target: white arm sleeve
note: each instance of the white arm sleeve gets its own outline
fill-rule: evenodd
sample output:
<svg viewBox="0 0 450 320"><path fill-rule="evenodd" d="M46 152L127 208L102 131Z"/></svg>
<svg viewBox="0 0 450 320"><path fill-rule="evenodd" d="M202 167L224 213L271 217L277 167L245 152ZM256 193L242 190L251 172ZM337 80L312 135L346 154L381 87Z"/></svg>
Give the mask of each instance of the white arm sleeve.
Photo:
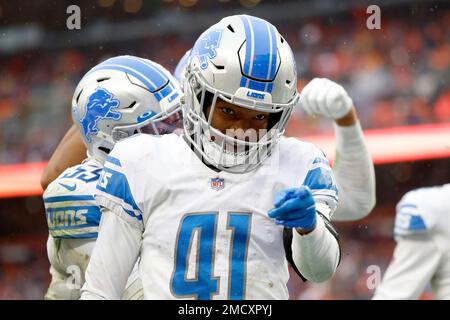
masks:
<svg viewBox="0 0 450 320"><path fill-rule="evenodd" d="M85 275L86 281L81 291L82 293L81 299L85 300L98 299L118 300L122 296L125 286L138 257L141 244L142 231L126 222L126 221L107 209L103 209L99 230L99 235L97 240Z"/></svg>
<svg viewBox="0 0 450 320"><path fill-rule="evenodd" d="M427 283L432 277L438 265L441 258L441 253L428 235L416 235L412 236L399 238L394 253L393 260L386 271L381 283L377 288L373 299L378 300L382 299L385 300L415 299L419 298Z"/></svg>
<svg viewBox="0 0 450 320"><path fill-rule="evenodd" d="M340 248L337 240L326 227L322 217L318 215L317 218L317 227L310 233L305 235L301 235L295 230L293 230L292 251L292 258L297 268L304 278L313 282L322 282L328 280L335 272L339 262L340 256Z"/></svg>
<svg viewBox="0 0 450 320"><path fill-rule="evenodd" d="M333 166L333 170L339 192L339 205L333 216L333 220L341 221L356 220L361 219L368 215L375 205L376 200L375 187L375 175L373 162L365 144L362 129L359 122L353 126L345 127L334 124L336 135L336 141L337 147L335 161Z"/></svg>

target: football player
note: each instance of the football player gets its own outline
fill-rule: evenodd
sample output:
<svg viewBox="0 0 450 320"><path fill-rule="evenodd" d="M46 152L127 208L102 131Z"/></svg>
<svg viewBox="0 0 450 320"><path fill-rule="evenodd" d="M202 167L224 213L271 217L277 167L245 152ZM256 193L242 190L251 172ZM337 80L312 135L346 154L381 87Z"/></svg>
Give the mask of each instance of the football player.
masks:
<svg viewBox="0 0 450 320"><path fill-rule="evenodd" d="M382 282L377 288L373 299L397 300L404 299L419 299L426 285L430 284L436 299L450 299L450 221L449 216L450 206L446 198L450 196L450 184L440 186L421 188L406 193L397 205L394 234L396 245L392 261L385 273Z"/></svg>
<svg viewBox="0 0 450 320"><path fill-rule="evenodd" d="M342 86L326 78L315 78L307 84L301 93L300 105L308 114L333 119L333 125L336 135L336 152L333 170L339 192L339 205L333 216L334 221L349 221L362 219L370 213L375 205L376 200L375 187L375 176L373 162L365 144L363 132L352 100ZM174 76L181 82L184 77L187 64L192 50L188 50L180 60L174 72Z"/></svg>
<svg viewBox="0 0 450 320"><path fill-rule="evenodd" d="M202 34L193 48L183 85L185 96L183 100L184 136L170 134L157 138L147 135L132 137L117 144L106 160L102 176L97 185L97 201L103 208L99 237L86 273L86 282L82 290L82 299L118 299L125 286L128 277L139 257L139 272L146 299L288 299L288 262L285 255L286 249L292 252L292 260L303 277L314 282L324 282L334 274L340 259L340 250L336 233L329 221L337 205L337 191L332 172L322 152L311 144L282 136L287 122L298 100L296 67L291 48L274 26L264 20L246 15L226 17ZM293 230L289 249L283 246L283 228Z"/></svg>
<svg viewBox="0 0 450 320"><path fill-rule="evenodd" d="M94 198L95 187L99 179L104 161L116 142L141 132L158 135L173 131L177 124L183 125L175 119L181 119L180 110L180 103L181 92L177 81L161 66L149 60L130 56L118 56L107 60L92 68L80 81L74 93L72 103L72 114L74 122L82 137L87 148L88 157L80 164L67 169L47 187L43 196L49 230L47 246L51 269L52 280L46 295L45 299L79 299L80 289L84 281L84 275L97 237L100 219L100 210ZM124 299L137 299L143 296L137 273L133 272L123 296ZM71 129L67 137L71 139L76 135Z"/></svg>

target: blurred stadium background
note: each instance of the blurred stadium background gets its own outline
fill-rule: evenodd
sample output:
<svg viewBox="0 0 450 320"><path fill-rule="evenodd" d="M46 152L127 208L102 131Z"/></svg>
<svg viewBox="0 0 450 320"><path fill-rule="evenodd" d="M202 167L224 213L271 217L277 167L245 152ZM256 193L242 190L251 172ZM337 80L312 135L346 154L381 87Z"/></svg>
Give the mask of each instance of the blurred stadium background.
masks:
<svg viewBox="0 0 450 320"><path fill-rule="evenodd" d="M202 30L228 14L247 13L264 18L276 25L292 46L297 62L300 89L313 77L328 77L344 85L353 98L376 164L377 192L377 206L368 218L357 222L336 224L342 238L343 255L339 271L333 279L321 285L303 284L294 275L288 284L292 299L370 299L374 291L367 287L368 266L378 265L383 273L391 258L394 245L392 238L395 204L406 191L416 187L448 183L450 179L450 1L375 1L381 8L381 30L367 30L366 25L368 1L307 0L303 1L237 0L158 0L12 1L0 0L0 299L42 299L50 279L45 247L47 234L39 181L40 172L71 123L70 102L74 88L84 72L101 60L113 55L130 54L150 58L173 70L178 60L191 46ZM287 134L316 142L332 159L334 151L331 121L306 116L298 109L290 122ZM81 9L81 30L68 31L66 27L66 7L76 3ZM422 298L432 298L431 294L425 293Z"/></svg>

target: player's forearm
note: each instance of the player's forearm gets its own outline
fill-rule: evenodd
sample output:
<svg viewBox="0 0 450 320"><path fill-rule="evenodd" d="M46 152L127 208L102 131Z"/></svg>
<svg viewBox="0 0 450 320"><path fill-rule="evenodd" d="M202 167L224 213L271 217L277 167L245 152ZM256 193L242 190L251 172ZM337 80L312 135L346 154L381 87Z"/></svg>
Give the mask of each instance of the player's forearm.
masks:
<svg viewBox="0 0 450 320"><path fill-rule="evenodd" d="M91 258L86 273L86 281L82 289L82 294L81 299L102 299L115 300L120 299L124 290L127 280L130 275L139 253L141 237L141 231L131 226L115 214L108 210L104 210L102 213L99 235Z"/></svg>
<svg viewBox="0 0 450 320"><path fill-rule="evenodd" d="M333 168L339 191L339 205L333 216L333 220L358 220L368 215L375 205L376 200L375 189L375 176L373 162L365 144L362 130L358 121L355 125L346 126L334 125L336 134L337 147L336 154L336 159Z"/></svg>
<svg viewBox="0 0 450 320"><path fill-rule="evenodd" d="M293 231L292 250L292 257L297 268L306 279L313 282L322 282L328 280L335 272L339 262L340 256L340 250L338 242L336 238L326 227L323 218L318 215L316 228L311 232L306 235L300 235L297 231Z"/></svg>
<svg viewBox="0 0 450 320"><path fill-rule="evenodd" d="M82 162L86 157L86 148L79 132L75 125L73 124L61 141L52 155L41 177L41 187L45 190L50 183L54 180L66 169Z"/></svg>
<svg viewBox="0 0 450 320"><path fill-rule="evenodd" d="M425 239L426 235L422 237L414 236L415 239L403 239L399 241L395 249L393 258L391 263L386 271L381 283L377 288L373 300L410 300L419 298L424 288L432 277L440 261L441 255L438 249L431 240Z"/></svg>

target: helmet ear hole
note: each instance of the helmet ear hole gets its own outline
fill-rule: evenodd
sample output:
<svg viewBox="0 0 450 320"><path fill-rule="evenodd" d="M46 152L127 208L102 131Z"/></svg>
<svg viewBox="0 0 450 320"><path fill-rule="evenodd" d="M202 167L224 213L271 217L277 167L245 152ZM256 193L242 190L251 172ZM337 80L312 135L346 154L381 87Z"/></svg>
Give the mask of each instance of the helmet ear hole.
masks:
<svg viewBox="0 0 450 320"><path fill-rule="evenodd" d="M109 77L105 77L97 79L97 81L98 83L102 82L106 80L109 80L111 78Z"/></svg>
<svg viewBox="0 0 450 320"><path fill-rule="evenodd" d="M136 104L136 101L134 101L127 107L123 109L129 109L133 108Z"/></svg>

